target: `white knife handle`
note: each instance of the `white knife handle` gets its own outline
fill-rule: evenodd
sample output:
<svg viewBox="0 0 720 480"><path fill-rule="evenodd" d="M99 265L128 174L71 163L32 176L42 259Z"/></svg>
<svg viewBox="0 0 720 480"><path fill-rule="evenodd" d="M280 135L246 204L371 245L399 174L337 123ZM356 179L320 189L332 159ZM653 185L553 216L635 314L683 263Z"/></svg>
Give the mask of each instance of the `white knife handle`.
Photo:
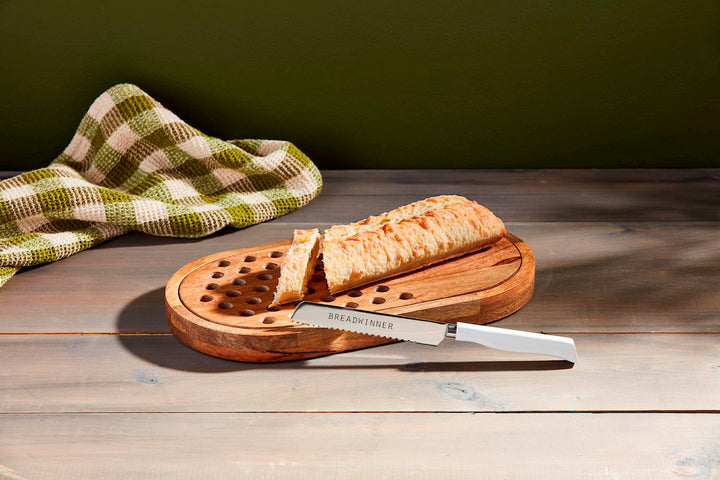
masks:
<svg viewBox="0 0 720 480"><path fill-rule="evenodd" d="M577 354L574 342L572 338L484 326L458 322L455 337L456 341L467 341L477 343L494 349L507 351L548 355L558 357L573 363L577 363Z"/></svg>

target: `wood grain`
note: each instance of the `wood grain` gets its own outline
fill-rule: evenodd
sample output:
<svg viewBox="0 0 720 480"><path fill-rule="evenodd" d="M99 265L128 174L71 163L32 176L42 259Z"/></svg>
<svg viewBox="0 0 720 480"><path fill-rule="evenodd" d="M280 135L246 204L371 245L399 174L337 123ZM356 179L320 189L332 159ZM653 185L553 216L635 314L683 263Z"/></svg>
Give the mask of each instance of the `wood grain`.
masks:
<svg viewBox="0 0 720 480"><path fill-rule="evenodd" d="M295 414L208 414L25 415L6 415L1 418L3 434L0 438L0 451L6 464L28 480L101 479L105 480L226 478L271 479L428 479L527 478L552 480L585 478L638 479L713 479L720 473L720 416L703 414L502 414L327 414L317 413Z"/></svg>
<svg viewBox="0 0 720 480"><path fill-rule="evenodd" d="M687 170L475 171L325 171L323 195L296 213L244 230L227 230L200 240L165 239L132 233L54 264L24 270L0 290L0 477L29 479L242 478L582 478L713 479L720 473L720 381L720 169ZM537 261L535 295L525 307L496 325L573 336L580 356L577 365L449 341L436 348L400 343L308 360L270 364L238 363L204 355L186 347L167 333L162 292L172 273L192 260L218 252L289 239L294 228L321 228L388 210L406 202L441 193L460 193L493 208L532 249Z"/></svg>
<svg viewBox="0 0 720 480"><path fill-rule="evenodd" d="M236 412L267 411L440 411L488 412L568 411L720 411L720 335L647 335L574 335L580 361L574 365L546 357L497 351L466 342L445 341L438 347L399 343L303 361L263 364L233 362L204 355L185 346L171 336L17 336L0 338L0 385L0 403L4 412L23 413L44 412L221 411Z"/></svg>
<svg viewBox="0 0 720 480"><path fill-rule="evenodd" d="M720 221L720 203L716 188L675 190L665 191L661 189L639 192L623 187L600 193L586 192L579 187L577 192L564 194L560 192L536 193L485 193L479 190L475 193L466 193L466 197L487 207L505 222L547 222L599 221L610 222L643 222ZM393 195L363 196L346 195L326 196L321 195L308 206L287 215L284 220L290 222L310 223L327 222L344 224L371 215L392 210L398 206L424 199L428 195L424 193L410 194L398 193Z"/></svg>
<svg viewBox="0 0 720 480"><path fill-rule="evenodd" d="M515 171L493 170L439 170L430 172L421 170L322 171L325 183L323 194L318 200L326 204L297 212L288 218L293 221L307 221L314 218L318 208L333 215L325 220L344 223L343 215L354 215L359 209L385 211L394 202L408 202L435 195L451 192L465 196L487 206L507 222L609 221L720 221L720 175L717 169L655 170L529 170Z"/></svg>
<svg viewBox="0 0 720 480"><path fill-rule="evenodd" d="M537 265L535 292L531 301L520 311L502 321L500 325L512 328L559 332L720 332L720 248L719 223L705 222L658 223L556 222L509 223L508 228L526 241L535 254ZM183 265L205 255L266 242L287 240L295 228L308 228L307 224L286 224L271 222L243 230L230 231L197 241L159 238L140 234L129 234L59 262L23 271L0 289L1 333L85 332L164 333L169 331L165 321L163 289L173 273ZM28 292L32 292L33 302L28 302Z"/></svg>
<svg viewBox="0 0 720 480"><path fill-rule="evenodd" d="M510 328L537 328L549 332L720 332L720 240L718 223L627 223L611 224L595 222L567 224L535 223L513 225L513 229L529 241L537 257L536 288L532 301L518 313L502 321L501 325ZM567 241L568 248L560 246L557 240L558 235Z"/></svg>

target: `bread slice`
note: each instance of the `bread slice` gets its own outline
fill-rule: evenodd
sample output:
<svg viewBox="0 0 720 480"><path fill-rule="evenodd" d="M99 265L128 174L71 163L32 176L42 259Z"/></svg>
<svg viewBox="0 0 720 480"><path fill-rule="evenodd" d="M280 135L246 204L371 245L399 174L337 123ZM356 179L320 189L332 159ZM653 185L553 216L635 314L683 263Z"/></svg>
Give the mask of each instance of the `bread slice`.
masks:
<svg viewBox="0 0 720 480"><path fill-rule="evenodd" d="M445 195L426 199L352 224L334 226L325 231L322 248L325 274L330 293L334 294L385 278L405 273L442 261L465 254L497 241L505 235L506 230L502 221L486 208L461 196Z"/></svg>
<svg viewBox="0 0 720 480"><path fill-rule="evenodd" d="M307 291L307 286L317 262L320 245L320 236L318 228L309 230L294 230L292 243L281 266L278 284L271 306L302 300Z"/></svg>

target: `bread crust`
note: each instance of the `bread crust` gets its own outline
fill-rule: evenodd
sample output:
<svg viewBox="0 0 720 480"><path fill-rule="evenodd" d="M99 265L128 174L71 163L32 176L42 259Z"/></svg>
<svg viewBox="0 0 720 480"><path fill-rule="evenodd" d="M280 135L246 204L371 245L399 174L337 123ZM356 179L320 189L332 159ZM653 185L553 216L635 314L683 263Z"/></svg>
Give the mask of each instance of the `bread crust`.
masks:
<svg viewBox="0 0 720 480"><path fill-rule="evenodd" d="M383 213L377 216L371 216L363 220L345 225L335 225L328 229L324 233L324 238L330 241L334 241L343 239L364 231L374 230L386 224L397 223L405 219L420 216L432 210L458 203L466 203L470 201L465 198L455 195L440 195L399 207L391 211Z"/></svg>
<svg viewBox="0 0 720 480"><path fill-rule="evenodd" d="M273 306L301 300L307 292L307 286L317 262L320 245L320 236L318 228L308 230L294 230L291 246L287 253L281 266L278 284L273 300L269 306Z"/></svg>
<svg viewBox="0 0 720 480"><path fill-rule="evenodd" d="M463 197L452 195L445 195L426 199L352 224L335 226L325 231L322 245L324 269L330 293L334 294L389 277L405 273L445 260L469 253L501 239L507 233L503 222L488 209Z"/></svg>

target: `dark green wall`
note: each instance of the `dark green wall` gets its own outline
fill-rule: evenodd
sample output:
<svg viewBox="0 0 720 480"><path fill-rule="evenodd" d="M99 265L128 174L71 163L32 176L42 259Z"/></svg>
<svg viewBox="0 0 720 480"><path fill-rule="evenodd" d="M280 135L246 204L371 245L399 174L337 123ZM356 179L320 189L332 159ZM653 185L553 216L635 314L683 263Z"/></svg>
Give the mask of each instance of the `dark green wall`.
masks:
<svg viewBox="0 0 720 480"><path fill-rule="evenodd" d="M558 0L536 1L293 1L211 2L150 1L96 2L0 1L0 50L2 110L0 117L0 170L27 169L46 165L65 147L85 111L97 95L115 83L134 82L206 134L227 138L275 138L291 140L324 168L362 167L385 168L416 167L611 167L720 166L720 1L616 1Z"/></svg>

